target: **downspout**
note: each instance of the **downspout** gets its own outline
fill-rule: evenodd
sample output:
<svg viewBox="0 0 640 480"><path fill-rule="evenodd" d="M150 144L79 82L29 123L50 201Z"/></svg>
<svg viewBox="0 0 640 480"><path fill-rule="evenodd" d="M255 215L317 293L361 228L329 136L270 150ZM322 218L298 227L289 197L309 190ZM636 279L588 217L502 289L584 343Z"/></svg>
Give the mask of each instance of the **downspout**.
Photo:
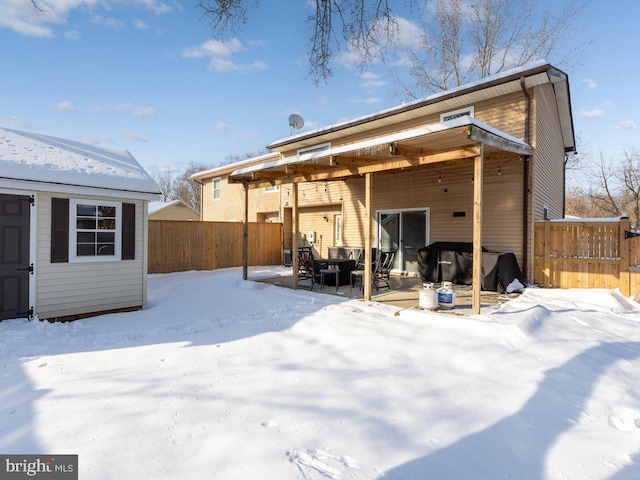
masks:
<svg viewBox="0 0 640 480"><path fill-rule="evenodd" d="M564 219L566 216L566 175L567 165L569 158L569 156L565 154L565 158L563 168L563 180L562 201L562 218Z"/></svg>
<svg viewBox="0 0 640 480"><path fill-rule="evenodd" d="M529 155L523 156L523 225L522 229L523 237L523 263L522 267L524 279L528 279L528 253L529 217L529 183L530 179L529 170ZM530 120L531 98L525 84L525 78L523 75L520 79L520 85L525 97L525 109L524 140L530 146Z"/></svg>

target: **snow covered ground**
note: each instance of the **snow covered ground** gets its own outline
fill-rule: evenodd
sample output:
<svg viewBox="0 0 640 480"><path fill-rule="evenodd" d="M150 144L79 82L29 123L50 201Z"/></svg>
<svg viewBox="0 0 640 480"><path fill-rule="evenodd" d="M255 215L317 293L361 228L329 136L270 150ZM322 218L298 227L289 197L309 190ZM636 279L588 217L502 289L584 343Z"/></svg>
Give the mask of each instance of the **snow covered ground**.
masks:
<svg viewBox="0 0 640 480"><path fill-rule="evenodd" d="M398 308L301 290L295 291L257 282L242 282L239 268L209 272L192 272L149 276L149 305L143 311L102 316L65 324L10 319L0 324L0 453L79 454L80 479L442 479L639 479L640 475L640 308L613 290L530 290L487 315L463 316L407 310L394 317ZM249 276L274 275L274 269L253 268Z"/></svg>

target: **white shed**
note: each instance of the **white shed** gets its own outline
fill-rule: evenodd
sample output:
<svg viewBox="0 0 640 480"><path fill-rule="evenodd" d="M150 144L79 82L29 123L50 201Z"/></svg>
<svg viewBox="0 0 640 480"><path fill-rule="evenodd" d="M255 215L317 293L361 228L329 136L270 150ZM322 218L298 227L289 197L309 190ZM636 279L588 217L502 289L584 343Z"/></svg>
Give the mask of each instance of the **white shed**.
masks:
<svg viewBox="0 0 640 480"><path fill-rule="evenodd" d="M159 197L159 189L153 180L128 151L112 149L70 140L0 128L0 320L24 317L54 320L66 320L103 313L139 309L146 303L147 241L148 202Z"/></svg>

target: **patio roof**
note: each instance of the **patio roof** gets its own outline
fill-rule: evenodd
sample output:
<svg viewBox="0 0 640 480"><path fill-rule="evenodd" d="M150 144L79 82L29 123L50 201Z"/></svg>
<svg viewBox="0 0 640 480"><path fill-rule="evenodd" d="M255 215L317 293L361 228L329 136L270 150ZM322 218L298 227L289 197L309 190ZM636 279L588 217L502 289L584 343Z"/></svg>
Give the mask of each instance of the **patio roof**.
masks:
<svg viewBox="0 0 640 480"><path fill-rule="evenodd" d="M267 161L234 170L229 177L230 182L247 184L250 188L281 184L332 180L371 173L412 168L442 162L453 162L474 158L480 154L480 144L484 145L484 154L491 156L509 154L530 155L534 152L530 145L510 135L500 131L470 116L464 116L449 121L433 124L340 146Z"/></svg>

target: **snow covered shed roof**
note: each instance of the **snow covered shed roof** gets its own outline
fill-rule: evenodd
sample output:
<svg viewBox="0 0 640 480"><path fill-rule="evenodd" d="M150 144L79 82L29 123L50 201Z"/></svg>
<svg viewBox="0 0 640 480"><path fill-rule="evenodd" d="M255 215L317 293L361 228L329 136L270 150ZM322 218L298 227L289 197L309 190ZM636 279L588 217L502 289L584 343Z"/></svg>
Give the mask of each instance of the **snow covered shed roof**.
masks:
<svg viewBox="0 0 640 480"><path fill-rule="evenodd" d="M3 128L0 128L0 187L31 189L69 193L79 193L138 199L155 200L160 193L155 182L128 151L103 147L81 142Z"/></svg>

